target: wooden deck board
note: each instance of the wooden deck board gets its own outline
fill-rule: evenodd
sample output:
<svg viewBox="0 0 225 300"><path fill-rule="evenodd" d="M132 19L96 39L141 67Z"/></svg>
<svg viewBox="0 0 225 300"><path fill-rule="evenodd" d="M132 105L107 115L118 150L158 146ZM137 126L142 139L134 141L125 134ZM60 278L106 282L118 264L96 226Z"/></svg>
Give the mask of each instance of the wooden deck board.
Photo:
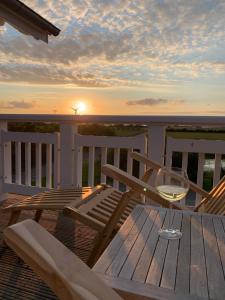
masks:
<svg viewBox="0 0 225 300"><path fill-rule="evenodd" d="M1 272L0 281L0 299L9 300L54 300L58 299L52 292L30 268L20 260L12 250L2 244L3 240L2 231L6 226L9 219L10 213L9 211L2 211L1 208L20 201L23 197L14 195L16 196L0 203L0 274ZM75 222L61 213L45 210L39 223L43 226L62 242L82 259L86 261L92 248L92 241L95 236L95 232L88 227L78 222ZM20 216L20 220L34 217L34 213L30 211L23 211Z"/></svg>

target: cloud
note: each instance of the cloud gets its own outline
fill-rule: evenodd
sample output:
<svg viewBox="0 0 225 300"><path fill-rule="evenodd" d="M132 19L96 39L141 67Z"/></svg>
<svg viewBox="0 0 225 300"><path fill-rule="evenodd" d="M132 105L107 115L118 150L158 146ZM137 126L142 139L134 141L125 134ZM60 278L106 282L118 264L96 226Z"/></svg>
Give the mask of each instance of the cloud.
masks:
<svg viewBox="0 0 225 300"><path fill-rule="evenodd" d="M48 45L29 37L18 34L14 36L10 30L5 30L3 35L4 43L0 43L0 81L12 81L29 82L33 84L71 84L75 86L98 87L139 85L149 86L153 83L187 82L196 78L211 78L215 75L225 74L224 62L225 32L225 4L224 0L179 0L145 0L141 1L119 0L51 0L47 1L37 0L31 0L28 5L63 30L58 37L52 37ZM19 68L22 75L17 74Z"/></svg>
<svg viewBox="0 0 225 300"><path fill-rule="evenodd" d="M16 65L14 64L13 68L9 68L5 65L1 66L0 80L6 82L29 83L45 85L60 85L64 84L71 85L87 87L105 87L109 86L109 82L103 78L96 78L94 74L84 73L76 71L72 68L65 68L63 69L59 67L52 68L50 65L23 65L23 69L19 64Z"/></svg>
<svg viewBox="0 0 225 300"><path fill-rule="evenodd" d="M37 106L35 101L29 102L25 102L24 100L21 100L17 101L9 101L1 103L0 104L0 108L3 109L29 109Z"/></svg>
<svg viewBox="0 0 225 300"><path fill-rule="evenodd" d="M134 100L130 100L125 103L130 106L135 106L139 105L144 106L157 106L167 104L181 104L185 102L184 100L176 100L160 99L148 98L144 98L146 99Z"/></svg>

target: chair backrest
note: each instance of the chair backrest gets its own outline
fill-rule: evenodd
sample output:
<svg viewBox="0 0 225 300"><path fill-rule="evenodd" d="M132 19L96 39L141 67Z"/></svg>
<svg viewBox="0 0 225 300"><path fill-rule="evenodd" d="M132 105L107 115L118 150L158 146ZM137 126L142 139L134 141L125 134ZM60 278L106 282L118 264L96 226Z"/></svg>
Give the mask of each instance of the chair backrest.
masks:
<svg viewBox="0 0 225 300"><path fill-rule="evenodd" d="M121 182L122 182L131 188L130 192L131 191L134 191L139 193L151 199L164 207L168 207L169 208L171 203L167 200L162 198L151 185L133 176L114 166L107 164L102 167L102 172L106 175L115 179ZM173 206L179 209L181 208L174 203L172 203Z"/></svg>
<svg viewBox="0 0 225 300"><path fill-rule="evenodd" d="M151 161L148 157L141 154L137 152L132 152L130 155L132 158L146 165L148 169L149 168L158 171L162 166L156 162L152 160ZM208 195L208 193L196 184L189 180L190 188L192 190L197 193L199 193L203 197L207 197Z"/></svg>
<svg viewBox="0 0 225 300"><path fill-rule="evenodd" d="M5 241L47 284L55 293L60 299L65 300L123 300L120 296L110 288L101 280L97 276L93 271L89 269L86 265L67 248L37 223L32 220L25 220L25 221L12 225L4 230Z"/></svg>
<svg viewBox="0 0 225 300"><path fill-rule="evenodd" d="M198 211L202 211L207 213L216 214L225 215L225 176L223 176L219 182L217 184L209 193L207 197L206 196L195 210Z"/></svg>
<svg viewBox="0 0 225 300"><path fill-rule="evenodd" d="M221 179L213 189L208 193L205 191L200 187L194 183L190 181L189 180L190 187L193 191L200 194L203 198L203 199L197 207L196 205L195 211L199 211L208 213L215 214L225 215L225 177L224 175ZM131 155L132 158L137 160L147 165L147 167L157 170L161 167L159 164L136 152L132 152Z"/></svg>

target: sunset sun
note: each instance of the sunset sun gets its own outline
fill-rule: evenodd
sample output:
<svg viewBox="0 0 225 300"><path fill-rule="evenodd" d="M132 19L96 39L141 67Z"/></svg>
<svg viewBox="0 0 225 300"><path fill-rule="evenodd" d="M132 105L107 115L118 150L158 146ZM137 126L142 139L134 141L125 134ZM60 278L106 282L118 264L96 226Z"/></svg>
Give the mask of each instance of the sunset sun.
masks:
<svg viewBox="0 0 225 300"><path fill-rule="evenodd" d="M73 109L75 114L79 114L85 112L86 110L86 103L82 101L78 102L73 104L75 105L72 106L72 110Z"/></svg>

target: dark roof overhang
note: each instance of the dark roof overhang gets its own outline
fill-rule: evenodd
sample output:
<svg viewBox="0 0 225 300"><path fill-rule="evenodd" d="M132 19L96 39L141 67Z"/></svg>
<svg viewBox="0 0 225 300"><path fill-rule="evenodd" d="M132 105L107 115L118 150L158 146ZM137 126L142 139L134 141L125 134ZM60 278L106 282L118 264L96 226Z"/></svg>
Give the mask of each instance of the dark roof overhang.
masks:
<svg viewBox="0 0 225 300"><path fill-rule="evenodd" d="M34 11L20 1L18 0L0 0L0 25L3 25L5 21L24 34L31 35L36 39L40 39L44 41L44 42L48 42L48 36L51 35L56 36L59 34L60 30L48 21L42 17Z"/></svg>

